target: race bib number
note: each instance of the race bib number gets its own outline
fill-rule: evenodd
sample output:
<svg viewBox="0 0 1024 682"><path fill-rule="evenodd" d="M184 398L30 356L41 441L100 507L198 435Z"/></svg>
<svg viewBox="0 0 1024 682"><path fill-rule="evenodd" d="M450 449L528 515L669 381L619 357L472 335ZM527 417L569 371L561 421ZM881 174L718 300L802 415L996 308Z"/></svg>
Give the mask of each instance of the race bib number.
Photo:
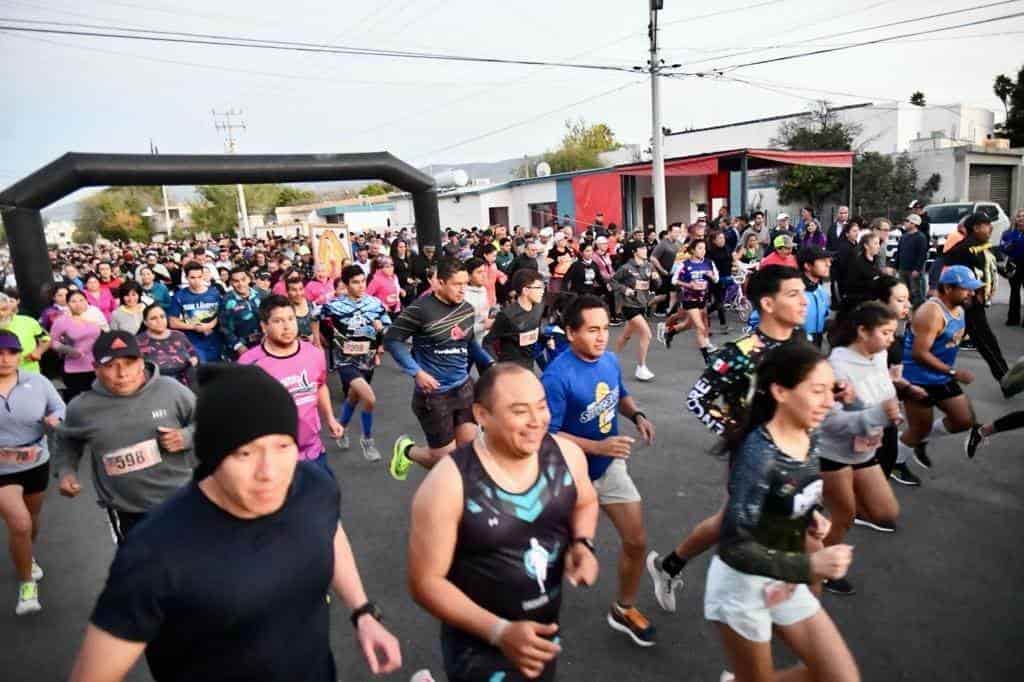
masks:
<svg viewBox="0 0 1024 682"><path fill-rule="evenodd" d="M538 328L528 332L519 333L519 345L522 347L531 345L537 342L539 335L539 328Z"/></svg>
<svg viewBox="0 0 1024 682"><path fill-rule="evenodd" d="M399 299L399 295L396 293L392 293L387 296L387 304L394 304L398 303Z"/></svg>
<svg viewBox="0 0 1024 682"><path fill-rule="evenodd" d="M637 291L648 291L650 287L649 281L641 280L637 280L634 285L634 289Z"/></svg>
<svg viewBox="0 0 1024 682"><path fill-rule="evenodd" d="M41 454L41 448L38 446L15 447L0 447L0 463L4 464L19 465L27 465L37 462Z"/></svg>
<svg viewBox="0 0 1024 682"><path fill-rule="evenodd" d="M112 452L103 456L103 462L105 470L108 476L119 476L149 468L162 462L158 444L156 439L151 439Z"/></svg>
<svg viewBox="0 0 1024 682"><path fill-rule="evenodd" d="M344 342L342 350L345 355L364 355L370 351L370 341L350 341L352 340Z"/></svg>

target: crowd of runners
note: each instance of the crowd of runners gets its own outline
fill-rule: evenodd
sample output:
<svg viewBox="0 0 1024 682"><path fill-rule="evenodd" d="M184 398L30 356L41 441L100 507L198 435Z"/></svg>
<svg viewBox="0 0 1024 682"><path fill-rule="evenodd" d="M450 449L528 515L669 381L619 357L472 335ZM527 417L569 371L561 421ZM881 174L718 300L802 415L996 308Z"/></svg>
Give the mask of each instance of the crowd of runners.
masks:
<svg viewBox="0 0 1024 682"><path fill-rule="evenodd" d="M596 520L604 511L619 537L615 598L608 606L606 624L642 648L658 642L655 624L637 605L646 572L659 608L674 613L688 561L715 548L705 587L704 616L718 626L728 670L721 680L858 680L857 663L819 600L823 593L853 596L861 579L845 536L854 524L889 534L899 526L900 508L891 485L921 486L913 466L932 468L929 443L959 433L970 459L996 434L1024 427L1024 410L980 421L961 387L977 378L956 363L967 335L1007 399L1024 389L1024 364L1006 362L986 315L1002 274L1012 287L1007 325L1021 324L1019 289L1024 281L1024 209L997 242L984 214L971 215L931 254L925 213L914 202L896 253L886 256L890 222L861 220L840 209L835 224L824 226L806 209L800 218L720 215L664 231L619 229L598 216L591 225L447 230L440 245L417 245L408 229L355 235L350 258L334 273L302 239L276 238L82 246L51 252L54 278L39 316L25 314L13 275L0 296L0 505L17 580L16 615L41 611L44 570L33 550L46 489L52 478L65 498L80 496L83 458L117 551L70 676L79 681L122 679L143 654L156 680L335 680L328 635L331 591L347 606L366 665L374 675L402 667L400 645L363 589L341 512L339 486L326 455L325 435L348 451L357 432L362 455L402 482L415 465L429 470L412 499L407 578L412 599L442 623L440 643L447 678L452 682L554 680L561 647L559 612L564 586L585 587L598 579ZM623 377L655 381L647 356L654 337L667 346L690 329L705 369L694 385L678 385L679 407L717 435L728 482L721 506L662 553L647 547L643 499L628 470L634 447L655 442L656 430ZM374 369L390 361L409 377L412 409L422 433L398 435L385 458L376 442L374 416L408 409L376 400ZM776 673L770 647L776 634L800 660L796 670ZM701 456L661 424L657 436L682 456ZM611 327L622 327L611 353ZM658 381L677 381L662 369Z"/></svg>

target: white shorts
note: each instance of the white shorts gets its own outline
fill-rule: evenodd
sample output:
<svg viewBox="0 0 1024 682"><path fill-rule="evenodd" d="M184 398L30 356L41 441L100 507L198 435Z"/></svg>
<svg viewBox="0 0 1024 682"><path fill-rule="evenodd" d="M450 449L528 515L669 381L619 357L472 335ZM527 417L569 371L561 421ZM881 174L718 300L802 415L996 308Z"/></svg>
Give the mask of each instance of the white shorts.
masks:
<svg viewBox="0 0 1024 682"><path fill-rule="evenodd" d="M707 577L704 606L706 619L724 623L744 638L757 642L771 641L772 625L788 626L811 617L820 609L820 603L804 583L797 586L790 598L770 608L765 601L765 587L778 581L772 578L747 574L731 568L716 555L712 560Z"/></svg>
<svg viewBox="0 0 1024 682"><path fill-rule="evenodd" d="M626 459L616 457L601 477L593 482L594 487L598 496L599 505L605 505L638 502L642 499L627 469Z"/></svg>

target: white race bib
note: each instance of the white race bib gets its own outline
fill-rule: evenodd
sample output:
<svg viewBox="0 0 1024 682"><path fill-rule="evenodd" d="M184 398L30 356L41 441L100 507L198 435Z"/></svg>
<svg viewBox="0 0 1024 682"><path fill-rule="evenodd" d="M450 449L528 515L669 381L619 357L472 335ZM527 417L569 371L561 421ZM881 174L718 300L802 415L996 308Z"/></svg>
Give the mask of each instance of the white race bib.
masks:
<svg viewBox="0 0 1024 682"><path fill-rule="evenodd" d="M370 351L370 341L354 341L350 340L344 342L342 351L346 355L364 355Z"/></svg>
<svg viewBox="0 0 1024 682"><path fill-rule="evenodd" d="M539 335L539 327L531 331L520 333L519 336L519 345L523 347L535 344L537 342Z"/></svg>
<svg viewBox="0 0 1024 682"><path fill-rule="evenodd" d="M108 453L102 457L105 470L108 476L118 476L153 467L162 462L157 439L151 439Z"/></svg>
<svg viewBox="0 0 1024 682"><path fill-rule="evenodd" d="M40 447L36 445L21 447L0 447L0 463L16 465L24 465L33 464L38 461L42 451Z"/></svg>
<svg viewBox="0 0 1024 682"><path fill-rule="evenodd" d="M649 281L643 280L637 280L634 285L635 291L648 291L650 287Z"/></svg>

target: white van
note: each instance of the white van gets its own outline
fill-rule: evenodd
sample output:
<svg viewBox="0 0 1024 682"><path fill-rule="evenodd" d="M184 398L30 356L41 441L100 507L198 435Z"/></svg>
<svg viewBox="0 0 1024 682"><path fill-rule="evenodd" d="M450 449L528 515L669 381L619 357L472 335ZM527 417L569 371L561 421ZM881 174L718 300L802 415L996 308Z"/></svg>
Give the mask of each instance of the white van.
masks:
<svg viewBox="0 0 1024 682"><path fill-rule="evenodd" d="M990 242L998 244L1004 230L1010 227L1010 219L1004 211L997 203L989 201L939 203L926 205L925 211L930 221L930 238L929 261L933 259L937 253L941 252L941 246L950 233L956 230L957 225L967 216L976 212L981 212L990 218L993 226ZM893 225L886 251L891 260L895 257L896 248L902 233L902 221L897 225Z"/></svg>

